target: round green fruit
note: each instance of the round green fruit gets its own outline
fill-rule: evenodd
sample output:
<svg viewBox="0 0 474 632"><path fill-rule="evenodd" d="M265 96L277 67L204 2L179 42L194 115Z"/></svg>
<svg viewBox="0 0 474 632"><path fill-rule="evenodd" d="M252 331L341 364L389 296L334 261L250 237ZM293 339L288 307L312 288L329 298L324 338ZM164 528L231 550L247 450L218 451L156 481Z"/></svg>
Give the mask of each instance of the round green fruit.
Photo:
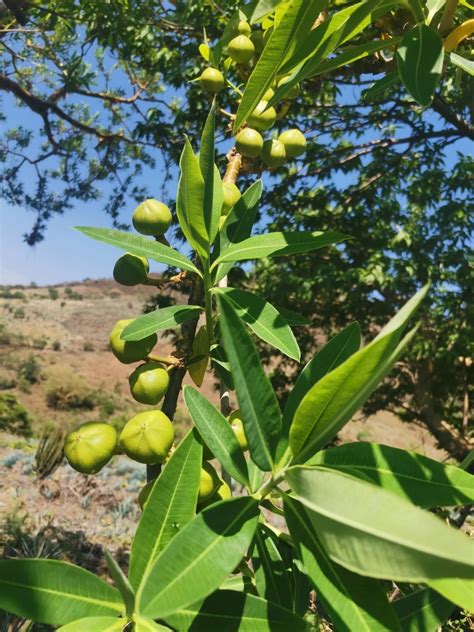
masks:
<svg viewBox="0 0 474 632"><path fill-rule="evenodd" d="M138 500L140 508L143 510L145 507L147 501L152 489L155 482L155 480L148 482L140 491L138 496Z"/></svg>
<svg viewBox="0 0 474 632"><path fill-rule="evenodd" d="M248 158L256 158L261 154L264 143L263 139L260 133L254 129L248 127L239 132L236 138L236 148L239 153Z"/></svg>
<svg viewBox="0 0 474 632"><path fill-rule="evenodd" d="M238 25L238 30L239 34L249 36L251 32L251 27L249 23L245 20L241 20Z"/></svg>
<svg viewBox="0 0 474 632"><path fill-rule="evenodd" d="M149 266L148 260L144 257L137 256L129 253L126 253L119 258L114 266L113 273L114 280L118 283L127 286L134 286L145 282L148 278Z"/></svg>
<svg viewBox="0 0 474 632"><path fill-rule="evenodd" d="M170 210L165 204L154 199L147 199L138 206L135 210L132 217L132 222L135 229L142 234L152 236L159 236L164 234L169 227L172 221L172 216Z"/></svg>
<svg viewBox="0 0 474 632"><path fill-rule="evenodd" d="M210 498L218 488L222 482L213 466L206 462L204 462L201 469L198 499L198 504L201 504Z"/></svg>
<svg viewBox="0 0 474 632"><path fill-rule="evenodd" d="M258 54L258 55L262 53L265 45L264 35L262 31L260 30L255 30L250 36L251 41L254 45L256 54Z"/></svg>
<svg viewBox="0 0 474 632"><path fill-rule="evenodd" d="M286 152L285 147L281 141L271 139L264 142L262 153L262 160L268 167L273 169L281 166L285 163L286 159Z"/></svg>
<svg viewBox="0 0 474 632"><path fill-rule="evenodd" d="M233 206L237 203L241 196L241 194L237 186L233 182L225 181L222 183L223 189L223 198L222 215L227 215Z"/></svg>
<svg viewBox="0 0 474 632"><path fill-rule="evenodd" d="M255 51L255 47L250 38L245 35L238 35L231 40L228 45L228 55L236 62L242 64L248 63L254 55Z"/></svg>
<svg viewBox="0 0 474 632"><path fill-rule="evenodd" d="M245 451L248 449L248 443L246 435L244 429L240 411L239 409L235 411L228 417L228 421L239 443L242 450Z"/></svg>
<svg viewBox="0 0 474 632"><path fill-rule="evenodd" d="M296 129L285 130L278 138L278 142L279 140L285 147L286 155L291 158L296 157L300 155L305 152L306 146L306 138L300 130Z"/></svg>
<svg viewBox="0 0 474 632"><path fill-rule="evenodd" d="M295 84L289 91L285 96L284 98L287 99L291 100L296 98L299 94L300 93L300 89L299 84ZM292 76L286 76L282 78L277 82L277 88L281 87L290 81L291 77Z"/></svg>
<svg viewBox="0 0 474 632"><path fill-rule="evenodd" d="M121 335L126 326L133 322L133 319L124 319L117 322L112 330L109 340L111 350L117 359L124 364L130 364L142 360L147 357L157 342L157 335L153 334L139 341L125 341L121 339Z"/></svg>
<svg viewBox="0 0 474 632"><path fill-rule="evenodd" d="M169 452L174 440L174 432L173 425L167 416L160 411L149 411L140 413L127 422L120 435L120 444L124 452L131 458L136 461L150 465L164 462Z"/></svg>
<svg viewBox="0 0 474 632"><path fill-rule="evenodd" d="M227 500L232 498L232 493L231 489L227 483L219 479L220 483L219 485L212 495L212 496L202 503L199 504L199 509L203 509L216 502L223 500Z"/></svg>
<svg viewBox="0 0 474 632"><path fill-rule="evenodd" d="M169 386L169 375L166 369L158 362L148 362L136 368L129 377L129 383L132 396L137 401L144 404L153 405L157 404L163 398L167 391Z"/></svg>
<svg viewBox="0 0 474 632"><path fill-rule="evenodd" d="M275 93L273 89L271 88L269 88L264 94L262 98L262 101L266 101L268 102L273 97Z"/></svg>
<svg viewBox="0 0 474 632"><path fill-rule="evenodd" d="M223 74L218 70L214 68L208 67L202 73L200 77L200 82L202 87L205 91L210 93L215 94L221 91L225 86L225 80Z"/></svg>
<svg viewBox="0 0 474 632"><path fill-rule="evenodd" d="M94 422L86 422L67 435L64 448L64 453L70 465L76 470L85 474L94 474L100 471L110 460L115 452L117 441L117 433L114 427L106 423Z"/></svg>
<svg viewBox="0 0 474 632"><path fill-rule="evenodd" d="M262 100L253 111L248 118L248 123L249 127L260 131L264 131L272 127L276 120L276 110L272 107L268 107L268 103L269 102Z"/></svg>

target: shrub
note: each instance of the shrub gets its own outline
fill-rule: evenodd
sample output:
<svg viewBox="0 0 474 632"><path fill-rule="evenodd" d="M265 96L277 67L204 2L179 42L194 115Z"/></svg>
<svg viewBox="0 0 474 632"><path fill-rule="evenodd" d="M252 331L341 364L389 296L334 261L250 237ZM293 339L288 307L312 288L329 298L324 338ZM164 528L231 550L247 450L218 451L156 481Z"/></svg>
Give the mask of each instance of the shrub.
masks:
<svg viewBox="0 0 474 632"><path fill-rule="evenodd" d="M88 352L92 352L94 351L94 347L92 343L88 341L85 341L83 345L83 351Z"/></svg>
<svg viewBox="0 0 474 632"><path fill-rule="evenodd" d="M55 351L60 351L61 349L61 343L59 340L55 340L52 344L52 349Z"/></svg>
<svg viewBox="0 0 474 632"><path fill-rule="evenodd" d="M51 299L52 300L57 300L59 296L59 293L57 289L52 287L49 287L48 290L49 296Z"/></svg>
<svg viewBox="0 0 474 632"><path fill-rule="evenodd" d="M92 410L96 405L96 395L95 391L91 389L83 377L64 367L56 367L50 370L46 388L46 400L49 407L59 410L68 410L77 409Z"/></svg>
<svg viewBox="0 0 474 632"><path fill-rule="evenodd" d="M25 319L26 316L25 311L23 308L18 308L14 311L13 316L13 318L16 319Z"/></svg>
<svg viewBox="0 0 474 632"><path fill-rule="evenodd" d="M39 362L34 354L29 354L29 356L18 365L17 374L19 378L25 380L29 384L35 384L39 382L41 378L41 366Z"/></svg>
<svg viewBox="0 0 474 632"><path fill-rule="evenodd" d="M42 350L46 348L48 342L46 337L42 336L41 338L37 338L33 339L32 343L32 347L35 349Z"/></svg>
<svg viewBox="0 0 474 632"><path fill-rule="evenodd" d="M7 375L0 375L0 390L8 390L16 387L17 383L15 379L14 378Z"/></svg>
<svg viewBox="0 0 474 632"><path fill-rule="evenodd" d="M9 393L0 393L0 429L15 434L27 437L32 435L31 425L31 421L26 408L19 404L15 396Z"/></svg>
<svg viewBox="0 0 474 632"><path fill-rule="evenodd" d="M23 292L19 291L13 291L6 289L8 290L4 290L0 291L0 298L7 299L22 300L26 300L26 296Z"/></svg>

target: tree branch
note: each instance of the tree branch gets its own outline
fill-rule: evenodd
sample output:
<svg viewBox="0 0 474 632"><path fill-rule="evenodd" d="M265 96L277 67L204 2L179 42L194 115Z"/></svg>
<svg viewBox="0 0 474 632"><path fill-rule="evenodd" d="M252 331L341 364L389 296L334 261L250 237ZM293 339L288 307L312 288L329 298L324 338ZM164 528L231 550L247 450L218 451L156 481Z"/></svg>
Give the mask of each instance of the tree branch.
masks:
<svg viewBox="0 0 474 632"><path fill-rule="evenodd" d="M474 126L471 125L466 121L460 118L451 110L449 106L439 95L435 95L432 105L433 108L444 120L452 125L464 136L474 140Z"/></svg>

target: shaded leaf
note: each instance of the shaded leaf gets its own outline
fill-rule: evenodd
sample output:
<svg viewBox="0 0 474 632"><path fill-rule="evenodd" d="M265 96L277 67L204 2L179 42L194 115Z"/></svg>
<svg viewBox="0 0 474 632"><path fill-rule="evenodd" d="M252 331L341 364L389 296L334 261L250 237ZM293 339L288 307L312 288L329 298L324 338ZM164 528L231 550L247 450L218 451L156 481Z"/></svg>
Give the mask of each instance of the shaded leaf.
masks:
<svg viewBox="0 0 474 632"><path fill-rule="evenodd" d="M449 617L454 609L454 605L432 590L428 588L424 588L401 598L392 603L401 625L403 632L425 632L438 630Z"/></svg>
<svg viewBox="0 0 474 632"><path fill-rule="evenodd" d="M204 182L204 195L203 202L204 222L210 243L212 244L217 234L219 221L221 213L223 201L223 191L221 179L219 172L215 164L215 101L214 101L205 123L201 140L201 147L199 155L199 161L200 169Z"/></svg>
<svg viewBox="0 0 474 632"><path fill-rule="evenodd" d="M107 549L104 549L104 554L109 571L115 585L121 594L126 610L127 616L131 616L134 611L134 606L135 598L134 591L127 578L120 567L117 562Z"/></svg>
<svg viewBox="0 0 474 632"><path fill-rule="evenodd" d="M192 354L188 364L188 371L193 381L197 386L201 386L208 366L210 349L206 326L204 324L199 330L194 338L192 345Z"/></svg>
<svg viewBox="0 0 474 632"><path fill-rule="evenodd" d="M252 564L254 571L257 588L260 596L271 602L279 604L291 610L293 605L292 596L292 588L288 572L277 545L278 538L272 530L264 525L258 525L255 537L256 547L252 556Z"/></svg>

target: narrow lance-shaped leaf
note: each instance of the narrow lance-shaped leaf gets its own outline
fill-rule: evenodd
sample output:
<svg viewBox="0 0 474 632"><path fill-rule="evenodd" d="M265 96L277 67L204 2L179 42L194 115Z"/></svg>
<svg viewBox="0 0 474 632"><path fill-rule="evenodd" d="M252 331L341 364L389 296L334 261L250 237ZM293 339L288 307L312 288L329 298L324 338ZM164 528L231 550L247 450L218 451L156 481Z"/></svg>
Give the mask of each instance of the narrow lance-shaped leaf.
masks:
<svg viewBox="0 0 474 632"><path fill-rule="evenodd" d="M126 609L126 613L129 618L134 613L135 596L134 591L128 579L117 562L107 549L104 549L104 554L110 574L114 582L122 597Z"/></svg>
<svg viewBox="0 0 474 632"><path fill-rule="evenodd" d="M313 251L346 240L348 236L333 232L307 231L295 232L275 232L254 236L232 245L220 254L219 258L212 264L211 269L220 263L264 258L270 256L280 256Z"/></svg>
<svg viewBox="0 0 474 632"><path fill-rule="evenodd" d="M191 378L195 384L199 387L202 385L209 361L210 347L207 331L207 327L203 324L199 329L194 338L192 345L192 354L188 363L188 371Z"/></svg>
<svg viewBox="0 0 474 632"><path fill-rule="evenodd" d="M317 467L312 468L297 466L287 470L286 479L292 489L294 498L305 506L307 515L323 546L332 560L350 570L365 576L415 583L425 583L443 579L470 580L474 571L474 542L463 533L449 527L435 515L419 508L390 492L336 470Z"/></svg>
<svg viewBox="0 0 474 632"><path fill-rule="evenodd" d="M143 578L149 573L157 556L192 518L195 514L200 477L202 454L202 446L191 431L181 442L171 456L154 485L143 511L131 548L129 578L133 587L138 590Z"/></svg>
<svg viewBox="0 0 474 632"><path fill-rule="evenodd" d="M444 55L443 42L438 32L424 24L418 24L404 36L396 52L396 56L399 73L405 87L414 100L421 106L428 106L432 101L441 76Z"/></svg>
<svg viewBox="0 0 474 632"><path fill-rule="evenodd" d="M178 610L207 596L218 588L243 557L253 537L259 515L258 502L250 497L239 497L217 503L203 510L179 532L158 557L140 589L137 595L138 608L142 615L152 618L165 618Z"/></svg>
<svg viewBox="0 0 474 632"><path fill-rule="evenodd" d="M184 386L184 397L185 403L200 435L205 443L229 475L243 484L248 486L248 473L246 461L239 443L231 427L223 415L197 390L189 386Z"/></svg>
<svg viewBox="0 0 474 632"><path fill-rule="evenodd" d="M444 598L433 590L428 588L424 588L394 601L393 606L404 632L423 632L440 629L441 627L450 616L455 607L454 604Z"/></svg>
<svg viewBox="0 0 474 632"><path fill-rule="evenodd" d="M127 619L112 617L86 617L71 622L58 628L58 632L83 632L87 629L87 632L122 632Z"/></svg>
<svg viewBox="0 0 474 632"><path fill-rule="evenodd" d="M169 632L170 629L166 626L157 623L151 619L135 614L133 618L134 622L133 632Z"/></svg>
<svg viewBox="0 0 474 632"><path fill-rule="evenodd" d="M218 170L215 164L215 101L214 101L205 123L202 135L199 157L200 170L204 180L204 196L203 203L204 221L209 239L210 243L212 244L216 236L223 203L223 192L221 178Z"/></svg>
<svg viewBox="0 0 474 632"><path fill-rule="evenodd" d="M414 329L400 342L400 338L407 322L416 310L426 294L429 287L425 287L416 294L385 327L373 342L353 355L342 364L319 380L304 396L295 412L290 432L290 445L296 462L304 462L313 456L315 452L329 442L350 419L359 407L369 396L389 371L415 333Z"/></svg>
<svg viewBox="0 0 474 632"><path fill-rule="evenodd" d="M204 217L204 207L205 185L198 160L187 137L180 161L180 174L178 184L178 191L176 203L176 207L179 223L188 241L201 257L208 258L210 240Z"/></svg>
<svg viewBox="0 0 474 632"><path fill-rule="evenodd" d="M202 309L200 306L184 305L177 305L173 306L161 308L147 314L138 317L131 323L125 327L120 337L126 341L135 341L140 340L156 332L171 328L177 327L183 323L198 317L199 313Z"/></svg>
<svg viewBox="0 0 474 632"><path fill-rule="evenodd" d="M0 559L0 608L24 618L52 625L61 625L80 618L96 615L119 616L124 610L124 605L117 590L91 573L77 566L62 561L42 559Z"/></svg>
<svg viewBox="0 0 474 632"><path fill-rule="evenodd" d="M288 571L283 560L277 545L278 538L272 530L264 525L259 525L256 532L255 543L256 544L252 558L252 564L254 571L257 588L260 596L274 603L277 603L291 610L293 605L292 594L292 587Z"/></svg>
<svg viewBox="0 0 474 632"><path fill-rule="evenodd" d="M305 507L290 497L285 497L284 508L285 516L296 550L315 589L319 600L330 615L336 629L341 632L371 632L375 630L390 632L401 630L392 607L388 601L385 591L377 580L357 575L333 562L324 549L308 517Z"/></svg>
<svg viewBox="0 0 474 632"><path fill-rule="evenodd" d="M358 442L343 445L319 452L309 461L307 465L324 465L370 481L401 496L422 507L447 506L463 505L474 502L474 477L456 466L443 464L417 453L374 443Z"/></svg>
<svg viewBox="0 0 474 632"><path fill-rule="evenodd" d="M245 431L248 441L251 458L261 470L269 471L273 470L275 453L281 430L281 415L277 399L272 387L261 366L258 354L242 322L224 295L218 295L219 320L224 346L232 372Z"/></svg>
<svg viewBox="0 0 474 632"><path fill-rule="evenodd" d="M209 632L213 630L235 630L241 632L308 632L309 626L305 620L279 605L247 593L228 590L219 590L205 600L177 610L174 614L166 617L166 622L181 632Z"/></svg>
<svg viewBox="0 0 474 632"><path fill-rule="evenodd" d="M298 361L300 357L300 351L293 332L279 311L258 294L234 288L219 288L215 290L223 294L231 301L234 308L240 317L258 337L270 344L286 355Z"/></svg>
<svg viewBox="0 0 474 632"><path fill-rule="evenodd" d="M75 228L87 236L131 253L138 256L143 256L154 261L168 265L178 267L201 275L201 273L191 261L184 255L170 247L147 238L146 237L112 229L78 226Z"/></svg>

